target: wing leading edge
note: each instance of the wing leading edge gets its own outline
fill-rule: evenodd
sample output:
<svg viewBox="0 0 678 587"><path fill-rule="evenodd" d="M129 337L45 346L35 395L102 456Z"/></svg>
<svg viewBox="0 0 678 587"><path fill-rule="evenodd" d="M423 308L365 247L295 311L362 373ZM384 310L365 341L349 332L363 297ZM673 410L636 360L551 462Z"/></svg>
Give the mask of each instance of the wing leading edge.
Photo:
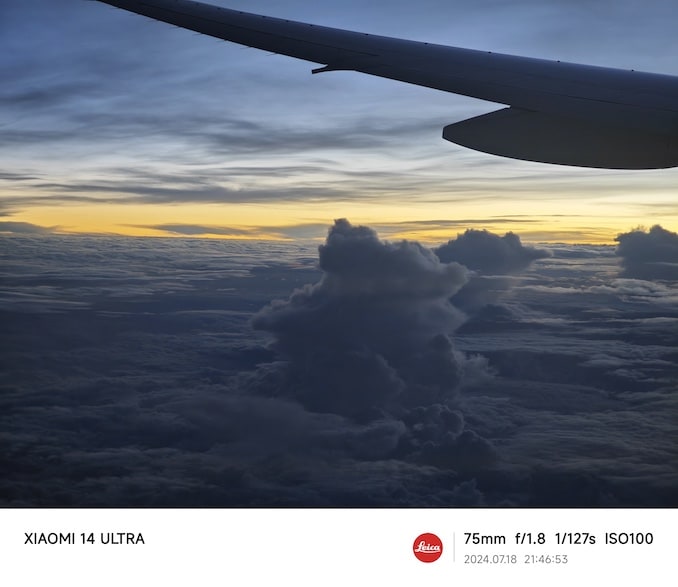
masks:
<svg viewBox="0 0 678 587"><path fill-rule="evenodd" d="M443 133L444 139L481 151L511 158L575 166L626 169L652 169L678 166L678 77L521 57L372 35L252 14L188 0L97 0L107 4L220 39L316 63L315 73L338 70L350 70L463 95L509 106L496 112L446 126Z"/></svg>

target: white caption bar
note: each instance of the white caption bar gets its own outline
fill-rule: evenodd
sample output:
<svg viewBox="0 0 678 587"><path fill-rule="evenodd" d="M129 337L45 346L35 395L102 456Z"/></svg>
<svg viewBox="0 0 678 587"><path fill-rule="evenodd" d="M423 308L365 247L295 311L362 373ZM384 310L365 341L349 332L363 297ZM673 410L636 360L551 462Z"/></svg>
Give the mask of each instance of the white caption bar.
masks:
<svg viewBox="0 0 678 587"><path fill-rule="evenodd" d="M66 586L161 585L165 586L270 585L404 585L450 586L462 581L527 586L590 584L602 577L617 587L635 587L655 578L673 576L674 557L678 549L678 510L654 509L639 510L418 509L396 510L299 509L239 510L234 509L170 510L0 509L0 540L4 576L13 578L8 584Z"/></svg>

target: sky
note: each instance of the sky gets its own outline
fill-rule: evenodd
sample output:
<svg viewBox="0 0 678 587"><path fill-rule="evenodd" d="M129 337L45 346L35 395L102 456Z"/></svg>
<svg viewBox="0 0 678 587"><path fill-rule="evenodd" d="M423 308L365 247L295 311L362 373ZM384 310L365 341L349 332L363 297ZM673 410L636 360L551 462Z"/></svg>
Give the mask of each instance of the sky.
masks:
<svg viewBox="0 0 678 587"><path fill-rule="evenodd" d="M508 160L467 150L440 138L444 125L496 109L494 104L345 71L311 76L312 64L204 37L88 0L4 0L0 6L0 90L0 232L11 234L107 234L285 240L322 239L336 217L369 225L385 237L441 243L468 228L518 232L526 242L613 243L616 235L640 226L678 230L677 170L623 171L581 169ZM375 1L368 4L351 0L311 3L298 0L212 1L216 4L259 13L366 32L521 55L678 75L678 40L675 34L678 6L671 0L600 0L595 2L550 0Z"/></svg>

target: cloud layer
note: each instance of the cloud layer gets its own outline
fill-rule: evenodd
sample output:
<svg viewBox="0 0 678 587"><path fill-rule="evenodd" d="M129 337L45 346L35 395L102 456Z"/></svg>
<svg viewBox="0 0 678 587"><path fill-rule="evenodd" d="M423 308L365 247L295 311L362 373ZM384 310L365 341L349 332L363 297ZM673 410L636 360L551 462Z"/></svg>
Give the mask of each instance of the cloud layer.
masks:
<svg viewBox="0 0 678 587"><path fill-rule="evenodd" d="M610 247L560 246L510 279L492 301L470 311L457 308L455 300L469 285L470 270L456 263L443 263L431 250L415 242L381 240L373 230L341 220L333 224L319 252L302 245L169 239L112 239L33 234L0 236L5 253L0 301L4 349L0 383L0 502L11 505L320 506L580 505L675 506L678 484L675 426L678 332L675 288L669 283L620 277L616 256ZM480 294L506 276L486 276L474 288Z"/></svg>

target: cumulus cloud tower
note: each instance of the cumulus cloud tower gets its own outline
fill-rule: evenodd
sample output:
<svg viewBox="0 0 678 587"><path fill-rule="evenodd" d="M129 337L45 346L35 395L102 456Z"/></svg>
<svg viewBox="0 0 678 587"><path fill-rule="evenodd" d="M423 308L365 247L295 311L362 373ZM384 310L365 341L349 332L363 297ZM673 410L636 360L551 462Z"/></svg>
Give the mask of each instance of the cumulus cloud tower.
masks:
<svg viewBox="0 0 678 587"><path fill-rule="evenodd" d="M678 280L678 234L663 228L659 225L655 225L648 231L638 229L618 235L615 239L618 243L616 254L622 258L623 276L633 278L648 280Z"/></svg>
<svg viewBox="0 0 678 587"><path fill-rule="evenodd" d="M319 282L295 291L288 300L271 304L254 318L254 327L274 333L276 349L289 361L290 376L295 380L289 388L297 398L311 409L338 413L360 419L372 419L405 403L440 401L442 397L454 394L461 376L463 357L454 351L448 335L458 327L464 317L448 300L468 281L467 270L457 263L442 263L432 251L412 241L384 242L368 227L352 225L342 218L330 230L325 244L319 247L319 260L323 275Z"/></svg>
<svg viewBox="0 0 678 587"><path fill-rule="evenodd" d="M435 252L442 262L458 262L473 270L486 274L507 274L516 272L526 268L534 260L549 257L550 253L546 250L523 245L518 235L509 231L502 237L485 230L469 229L463 234L436 249Z"/></svg>

